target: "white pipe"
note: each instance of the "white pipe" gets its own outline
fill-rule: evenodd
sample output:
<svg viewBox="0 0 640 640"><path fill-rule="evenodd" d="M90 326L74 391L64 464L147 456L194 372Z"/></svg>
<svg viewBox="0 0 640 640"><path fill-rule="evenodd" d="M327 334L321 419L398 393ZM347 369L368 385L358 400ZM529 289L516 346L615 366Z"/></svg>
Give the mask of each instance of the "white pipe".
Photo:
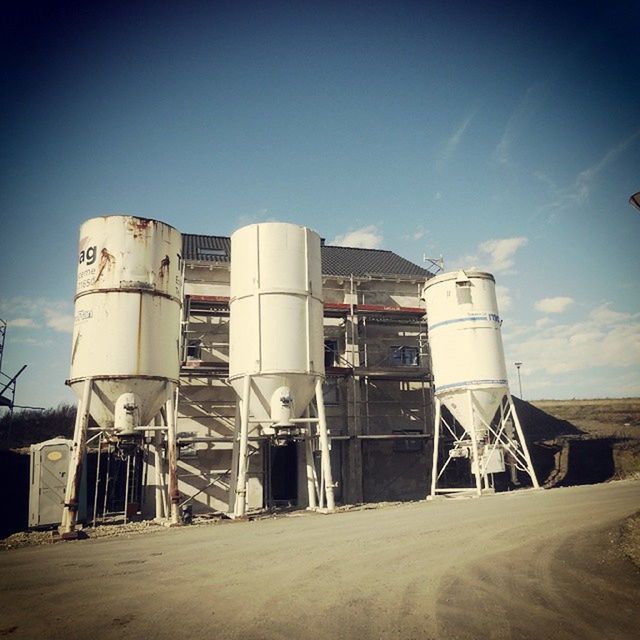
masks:
<svg viewBox="0 0 640 640"><path fill-rule="evenodd" d="M240 436L238 459L238 471L236 487L236 498L234 512L234 517L241 518L245 516L246 510L247 476L248 459L247 455L248 451L249 411L250 388L251 376L245 375L243 382L243 394L241 402L241 413Z"/></svg>
<svg viewBox="0 0 640 640"><path fill-rule="evenodd" d="M308 505L310 509L317 509L317 502L314 478L314 460L312 446L312 425L308 426L305 441L306 465L307 488L308 496ZM305 412L305 419L310 420L308 406Z"/></svg>
<svg viewBox="0 0 640 640"><path fill-rule="evenodd" d="M327 507L329 512L335 511L334 489L331 468L329 442L328 435L324 402L321 378L316 378L316 398L318 413L322 468L324 480L324 486L326 491Z"/></svg>

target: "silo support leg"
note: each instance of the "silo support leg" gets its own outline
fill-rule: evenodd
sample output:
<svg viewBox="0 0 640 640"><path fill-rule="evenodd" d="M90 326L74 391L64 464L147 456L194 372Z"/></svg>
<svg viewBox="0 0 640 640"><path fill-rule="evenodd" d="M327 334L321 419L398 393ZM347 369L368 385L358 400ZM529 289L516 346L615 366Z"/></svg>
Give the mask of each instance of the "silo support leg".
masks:
<svg viewBox="0 0 640 640"><path fill-rule="evenodd" d="M228 507L227 513L229 517L234 517L235 510L236 494L238 470L239 444L240 421L241 407L241 401L236 399L234 422L233 439L232 451L231 470L229 484Z"/></svg>
<svg viewBox="0 0 640 640"><path fill-rule="evenodd" d="M163 507L163 493L164 489L163 472L163 464L162 447L163 433L159 429L155 433L153 449L154 455L154 461L155 483L154 489L155 505L155 518L160 521L167 516ZM155 425L160 427L160 422L156 417Z"/></svg>
<svg viewBox="0 0 640 640"><path fill-rule="evenodd" d="M435 400L435 410L434 433L434 444L431 474L431 498L435 497L436 493L438 474L439 452L439 444L441 425L441 401L436 397Z"/></svg>
<svg viewBox="0 0 640 640"><path fill-rule="evenodd" d="M245 376L243 382L243 391L241 405L240 435L238 445L238 470L235 489L235 493L234 518L241 518L245 516L246 512L247 477L248 467L248 448L249 414L250 386L251 380L251 376Z"/></svg>
<svg viewBox="0 0 640 640"><path fill-rule="evenodd" d="M177 474L177 446L176 419L174 393L172 392L165 406L165 418L167 429L168 481L168 486L170 503L169 510L169 520L171 525L175 525L179 524L179 502L180 498L179 494Z"/></svg>
<svg viewBox="0 0 640 640"><path fill-rule="evenodd" d="M312 431L313 427L311 423L308 423L307 431L304 443L305 444L306 464L307 491L308 493L308 505L309 509L316 509L317 507L316 487L315 476L315 468L312 444ZM305 417L309 420L310 414L308 406L305 412Z"/></svg>
<svg viewBox="0 0 640 640"><path fill-rule="evenodd" d="M82 468L86 447L86 438L92 390L92 380L87 379L84 384L81 402L77 409L74 431L73 446L72 454L68 473L63 512L61 525L59 531L63 537L72 537L76 528L78 513L80 485L82 474Z"/></svg>
<svg viewBox="0 0 640 640"><path fill-rule="evenodd" d="M527 464L527 469L532 481L533 487L537 489L540 488L532 463L521 425L510 393L509 393L508 398L514 423L522 449L523 454Z"/></svg>
<svg viewBox="0 0 640 640"><path fill-rule="evenodd" d="M476 430L474 420L473 396L471 390L467 390L468 410L468 417L470 428L470 433L472 441L473 454L472 461L475 465L476 492L478 496L482 495L481 463L479 453L479 449Z"/></svg>
<svg viewBox="0 0 640 640"><path fill-rule="evenodd" d="M322 379L316 378L316 398L318 413L318 424L321 448L321 459L325 492L326 490L327 510L331 512L335 511L334 489L331 468L329 442L323 393L322 386Z"/></svg>

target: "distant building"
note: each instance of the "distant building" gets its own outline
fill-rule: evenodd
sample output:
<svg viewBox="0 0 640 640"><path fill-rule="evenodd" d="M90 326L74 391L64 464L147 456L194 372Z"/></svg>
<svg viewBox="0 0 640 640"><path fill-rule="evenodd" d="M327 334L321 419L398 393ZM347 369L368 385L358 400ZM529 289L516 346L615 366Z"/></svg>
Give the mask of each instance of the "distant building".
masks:
<svg viewBox="0 0 640 640"><path fill-rule="evenodd" d="M337 502L352 503L425 498L429 488L431 459L429 443L433 431L431 378L427 354L424 315L419 293L430 272L390 251L322 245L326 379L324 390L332 446L331 455ZM185 288L181 382L178 410L179 454L179 488L184 497L193 496L194 511L227 511L234 427L236 418L236 396L227 381L228 369L230 239L226 236L183 235L183 256L185 263ZM292 443L284 447L276 447L252 433L248 498L249 508L292 505L306 507L307 496L303 444Z"/></svg>

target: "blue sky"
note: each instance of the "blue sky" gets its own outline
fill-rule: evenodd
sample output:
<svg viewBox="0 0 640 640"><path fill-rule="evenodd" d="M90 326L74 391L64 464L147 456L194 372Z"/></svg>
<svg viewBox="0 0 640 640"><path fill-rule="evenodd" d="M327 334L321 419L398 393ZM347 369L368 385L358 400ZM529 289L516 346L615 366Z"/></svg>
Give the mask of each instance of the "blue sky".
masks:
<svg viewBox="0 0 640 640"><path fill-rule="evenodd" d="M62 384L68 373L77 235L80 222L96 215L123 212L157 218L190 233L229 234L244 223L277 218L310 226L329 241L391 249L420 264L424 254L444 256L447 269L473 265L494 271L498 283L508 364L521 359L525 398L640 395L640 215L626 201L640 186L640 12L637 3L514 3L512 7L472 2L306 3L134 3L92 8L52 2L13 8L2 29L4 67L0 133L0 316L9 321L3 371L29 364L18 385L19 404L49 406L74 397Z"/></svg>

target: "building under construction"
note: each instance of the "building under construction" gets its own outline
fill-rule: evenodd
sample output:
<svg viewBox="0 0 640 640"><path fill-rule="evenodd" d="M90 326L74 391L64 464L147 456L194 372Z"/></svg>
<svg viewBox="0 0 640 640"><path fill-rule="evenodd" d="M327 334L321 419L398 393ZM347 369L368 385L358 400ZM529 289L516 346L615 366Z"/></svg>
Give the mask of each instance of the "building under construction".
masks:
<svg viewBox="0 0 640 640"><path fill-rule="evenodd" d="M426 445L433 435L432 393L421 292L430 272L390 251L321 245L322 285L324 300L324 395L330 439L335 498L338 502L351 503L424 498L428 491L430 476L430 448ZM232 468L232 452L237 413L236 396L229 383L229 329L230 237L183 234L183 257L185 265L181 379L178 404L178 482L182 499L192 496L193 511L227 511ZM307 506L304 442L292 442L277 447L271 438L250 434L247 507Z"/></svg>

